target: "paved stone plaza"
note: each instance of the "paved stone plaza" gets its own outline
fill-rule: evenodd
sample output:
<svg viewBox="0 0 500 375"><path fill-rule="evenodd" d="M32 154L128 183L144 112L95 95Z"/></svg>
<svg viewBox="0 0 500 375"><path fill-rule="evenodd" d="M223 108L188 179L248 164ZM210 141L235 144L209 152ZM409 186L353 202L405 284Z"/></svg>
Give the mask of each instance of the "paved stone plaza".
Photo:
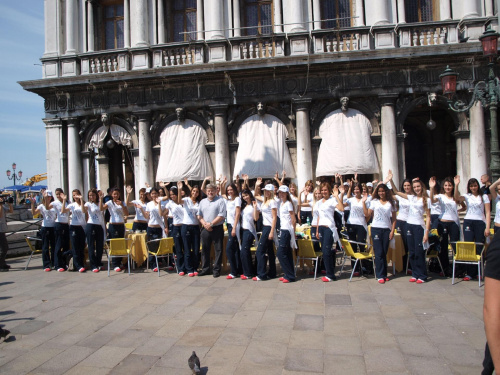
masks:
<svg viewBox="0 0 500 375"><path fill-rule="evenodd" d="M187 361L193 349L199 355L203 374L426 374L480 374L485 338L482 317L483 291L476 282L460 282L452 287L450 279L435 279L423 285L410 284L407 277L399 277L381 286L373 279L355 279L349 284L347 272L339 282L325 283L302 274L297 283L284 284L276 280L262 282L216 279L211 276L188 278L162 272L160 278L151 272L135 271L132 275L101 272L97 274L42 272L40 258L32 260L29 271L22 271L27 258L17 258L9 262L14 270L0 274L0 324L11 331L12 338L0 344L0 374L190 374Z"/></svg>

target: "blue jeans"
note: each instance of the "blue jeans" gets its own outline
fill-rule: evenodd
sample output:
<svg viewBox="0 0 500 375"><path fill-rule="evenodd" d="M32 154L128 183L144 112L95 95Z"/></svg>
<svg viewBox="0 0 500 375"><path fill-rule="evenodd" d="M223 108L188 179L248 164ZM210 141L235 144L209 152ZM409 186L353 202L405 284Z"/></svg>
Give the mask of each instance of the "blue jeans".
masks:
<svg viewBox="0 0 500 375"><path fill-rule="evenodd" d="M100 268L102 265L102 259L104 240L104 232L102 226L98 224L87 224L85 231L87 239L88 251L89 255L90 267L92 269ZM77 229L74 233L72 229L71 231L72 241L73 248L75 248L73 241L73 232L75 235L75 239L77 242L80 238L78 233L81 232ZM70 227L72 228L81 228L83 233L83 228L80 226ZM81 252L83 255L83 246ZM75 252L73 256L75 260ZM83 244L84 246L84 239Z"/></svg>
<svg viewBox="0 0 500 375"><path fill-rule="evenodd" d="M42 254L43 268L51 268L54 264L55 240L55 227L41 227L42 243Z"/></svg>
<svg viewBox="0 0 500 375"><path fill-rule="evenodd" d="M70 241L69 230L69 224L65 223L55 223L55 236L56 240L55 242L54 261L54 265L56 269L61 268L67 268L63 259L63 252L67 251L70 247L69 245Z"/></svg>
<svg viewBox="0 0 500 375"><path fill-rule="evenodd" d="M276 267L275 254L273 244L274 241L269 239L269 236L271 232L271 226L264 226L261 235L256 253L257 267L257 276L262 280L276 277ZM267 260L269 260L269 270L267 273L266 270Z"/></svg>
<svg viewBox="0 0 500 375"><path fill-rule="evenodd" d="M234 237L231 235L232 229L232 225L227 223L228 233L228 239L226 247L226 252L227 258L230 264L230 272L232 276L237 276L243 272L241 262L240 253L238 241L236 235Z"/></svg>
<svg viewBox="0 0 500 375"><path fill-rule="evenodd" d="M181 225L175 225L174 224L173 229L171 234L174 240L176 259L177 270L179 273L182 272L186 272L186 267L185 263L184 254L183 243L181 233Z"/></svg>
<svg viewBox="0 0 500 375"><path fill-rule="evenodd" d="M134 231L134 232L138 230L145 231L147 231L148 225L147 223L139 222L133 222L132 231Z"/></svg>
<svg viewBox="0 0 500 375"><path fill-rule="evenodd" d="M431 217L431 229L436 229L438 228L439 220L440 215L434 214L432 214Z"/></svg>
<svg viewBox="0 0 500 375"><path fill-rule="evenodd" d="M484 243L485 239L484 232L486 228L485 222L481 220L472 220L466 219L463 223L464 241L469 242L473 242ZM472 264L470 265L466 265L466 274L471 277L476 277L478 273L477 265ZM483 245L476 245L476 251L477 255L480 255L483 248Z"/></svg>
<svg viewBox="0 0 500 375"><path fill-rule="evenodd" d="M323 226L319 226L319 230L321 246L323 254L323 261L325 266L326 272L326 276L332 280L336 280L335 271L335 260L336 252L333 248L334 240L333 233L329 227Z"/></svg>
<svg viewBox="0 0 500 375"><path fill-rule="evenodd" d="M454 222L447 222L439 221L438 228L437 226L438 233L441 237L440 246L439 258L444 271L446 272L450 265L448 248L449 242L454 242L459 241L460 237L460 229L458 225ZM455 250L456 245L452 244L452 248Z"/></svg>
<svg viewBox="0 0 500 375"><path fill-rule="evenodd" d="M199 225L185 225L183 224L181 228L181 234L183 242L184 252L184 259L185 267L188 273L192 273L197 270L199 263L198 258L198 254L200 247L200 229Z"/></svg>
<svg viewBox="0 0 500 375"><path fill-rule="evenodd" d="M277 255L282 269L284 273L284 278L289 281L295 281L295 273L292 249L290 245L291 235L289 231L282 229L280 233L280 237L278 250Z"/></svg>
<svg viewBox="0 0 500 375"><path fill-rule="evenodd" d="M302 224L306 224L307 222L307 218L309 218L309 223L311 223L313 218L312 211L305 211L301 210L299 214L300 214L300 219Z"/></svg>
<svg viewBox="0 0 500 375"><path fill-rule="evenodd" d="M155 240L157 239L161 239L162 237L162 228L160 227L147 227L147 241ZM149 260L148 258L149 266L153 270L156 266L156 259L154 255L149 255ZM150 244L148 246L149 251L153 252L157 252L159 244L159 242L154 243Z"/></svg>
<svg viewBox="0 0 500 375"><path fill-rule="evenodd" d="M419 279L426 280L427 278L426 257L425 256L426 252L423 247L424 228L420 225L408 224L407 222L407 238L409 251L410 263L413 277Z"/></svg>
<svg viewBox="0 0 500 375"><path fill-rule="evenodd" d="M242 231L240 255L243 269L243 274L247 277L251 278L253 276L252 257L250 249L255 239L253 235L249 230L243 229Z"/></svg>
<svg viewBox="0 0 500 375"><path fill-rule="evenodd" d="M385 279L387 276L387 256L389 245L389 237L391 230L386 228L381 228L371 227L371 234L374 251L375 259L375 270L377 279Z"/></svg>

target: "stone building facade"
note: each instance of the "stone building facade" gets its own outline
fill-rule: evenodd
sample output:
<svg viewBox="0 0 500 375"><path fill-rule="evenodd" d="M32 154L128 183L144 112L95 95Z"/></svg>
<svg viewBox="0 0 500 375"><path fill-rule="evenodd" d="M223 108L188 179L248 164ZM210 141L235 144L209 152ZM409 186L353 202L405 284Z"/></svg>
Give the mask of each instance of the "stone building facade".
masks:
<svg viewBox="0 0 500 375"><path fill-rule="evenodd" d="M450 110L440 87L439 76L448 64L459 73L458 96L468 102L471 88L477 80L486 78L487 70L478 38L488 26L499 29L495 0L158 0L45 0L45 52L41 59L43 67L42 80L20 82L23 88L44 97L47 153L48 185L67 189L132 185L138 188L156 180L161 133L177 119L175 108L183 108L186 118L195 122L206 131L206 147L216 176L232 176L238 148L237 130L246 119L257 113L257 103L264 103L267 113L278 119L288 129L286 140L299 186L315 176L319 148L322 141L319 131L324 118L340 108L340 98L349 97L349 108L361 112L371 123L371 137L381 173L391 169L399 183L405 177L444 177L459 174L466 180L488 172L489 154L489 115L478 103L468 113L458 114ZM426 125L431 117L438 126L432 131ZM378 176L362 176L367 180Z"/></svg>

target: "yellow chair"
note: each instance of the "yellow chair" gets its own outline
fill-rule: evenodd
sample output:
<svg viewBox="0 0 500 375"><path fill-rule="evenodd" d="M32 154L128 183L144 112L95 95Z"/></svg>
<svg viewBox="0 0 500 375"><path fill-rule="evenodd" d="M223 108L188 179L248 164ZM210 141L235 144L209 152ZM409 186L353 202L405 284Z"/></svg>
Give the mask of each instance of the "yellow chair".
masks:
<svg viewBox="0 0 500 375"><path fill-rule="evenodd" d="M108 245L106 250L108 259L108 277L110 276L111 258L122 258L127 257L128 265L128 272L130 276L131 249L134 245L134 243L131 239L127 238L128 239L122 238L118 238L114 239L107 239Z"/></svg>
<svg viewBox="0 0 500 375"><path fill-rule="evenodd" d="M154 256L156 260L156 267L158 270L158 276L160 276L160 269L158 259L161 258L169 258L169 265L170 263L170 256L174 255L173 247L174 249L174 240L171 236L166 238L156 239L148 241L146 244L148 248L148 254ZM149 247L152 243L158 244L158 248L156 252L150 250ZM147 261L147 269L149 269L149 255ZM179 271L176 269L177 273ZM177 267L177 264L174 265Z"/></svg>
<svg viewBox="0 0 500 375"><path fill-rule="evenodd" d="M346 259L352 259L352 258L356 259L354 267L352 269L351 275L349 281L351 281L352 277L357 265L358 261L363 260L371 260L373 264L374 270L375 271L374 255L368 252L354 252L351 244L354 244L366 246L366 250L367 249L372 246L371 244L358 242L344 239L341 239L340 241L345 254L343 257L343 261L341 269L341 275L345 264ZM376 279L376 274L374 271L374 273ZM361 268L361 274L362 272L362 266Z"/></svg>
<svg viewBox="0 0 500 375"><path fill-rule="evenodd" d="M483 245L483 243L468 242L460 241L454 242L456 248L455 253L453 257L453 264L452 285L454 284L455 268L455 263L470 264L478 264L478 273L479 287L481 287L481 274L482 258L484 250L484 246L480 255L477 255L476 250L476 245Z"/></svg>
<svg viewBox="0 0 500 375"><path fill-rule="evenodd" d="M126 223L125 224L125 229L129 231L132 231L133 226L133 222L128 222Z"/></svg>
<svg viewBox="0 0 500 375"><path fill-rule="evenodd" d="M298 266L300 260L304 260L306 259L314 261L315 265L314 280L316 280L317 276L317 271L319 258L322 257L322 252L316 252L314 249L314 245L312 240L308 239L298 239L297 241L298 247L296 260L295 269L296 270Z"/></svg>
<svg viewBox="0 0 500 375"><path fill-rule="evenodd" d="M31 251L29 258L27 262L24 270L27 270L29 264L34 254L41 254L42 252L41 248L40 250L36 249L35 244L38 240L39 241L41 245L42 240L41 238L29 236L26 236L25 239Z"/></svg>

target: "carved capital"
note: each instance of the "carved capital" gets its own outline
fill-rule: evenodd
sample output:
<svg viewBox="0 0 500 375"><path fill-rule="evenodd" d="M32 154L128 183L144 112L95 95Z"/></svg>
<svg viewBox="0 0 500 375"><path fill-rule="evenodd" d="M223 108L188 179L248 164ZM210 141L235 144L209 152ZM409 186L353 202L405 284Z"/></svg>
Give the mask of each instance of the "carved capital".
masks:
<svg viewBox="0 0 500 375"><path fill-rule="evenodd" d="M209 107L212 112L213 112L214 116L218 116L216 117L222 116L226 116L227 114L228 109L228 105L224 104L218 104L214 105L210 105Z"/></svg>
<svg viewBox="0 0 500 375"><path fill-rule="evenodd" d="M140 122L147 122L151 121L151 117L152 117L151 111L146 110L144 111L139 111L132 113L138 118L136 119Z"/></svg>
<svg viewBox="0 0 500 375"><path fill-rule="evenodd" d="M381 94L383 95L379 95L379 101L381 106L394 106L396 105L396 101L398 97L398 94Z"/></svg>
<svg viewBox="0 0 500 375"><path fill-rule="evenodd" d="M58 118L50 119L46 118L42 120L46 125L46 128L61 128L62 126L62 119Z"/></svg>
<svg viewBox="0 0 500 375"><path fill-rule="evenodd" d="M293 99L293 102L295 106L296 111L308 111L310 107L312 100L313 99L307 98L303 98L299 99Z"/></svg>

